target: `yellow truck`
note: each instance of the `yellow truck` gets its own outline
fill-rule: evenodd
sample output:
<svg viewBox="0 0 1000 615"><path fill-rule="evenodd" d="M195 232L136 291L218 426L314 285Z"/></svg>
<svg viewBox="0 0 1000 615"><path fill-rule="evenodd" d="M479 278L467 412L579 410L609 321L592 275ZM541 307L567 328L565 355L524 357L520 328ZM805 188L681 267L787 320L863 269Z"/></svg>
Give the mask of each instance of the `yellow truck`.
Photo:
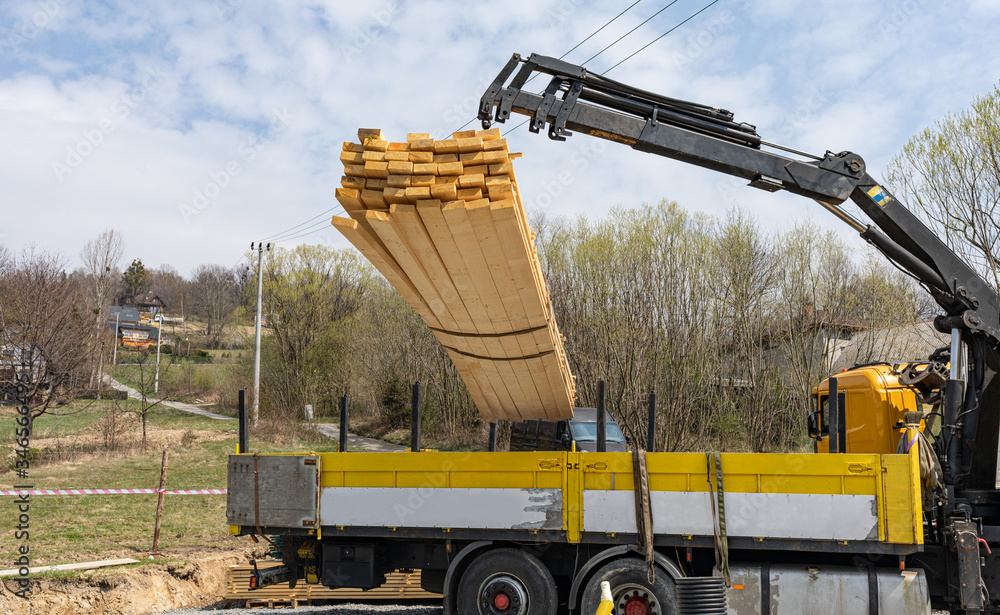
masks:
<svg viewBox="0 0 1000 615"><path fill-rule="evenodd" d="M551 57L514 55L481 97L479 113L484 129L517 113L529 116L529 129L559 141L580 133L748 180L750 186L771 192L783 190L818 202L926 288L943 311L934 321L938 331L952 335L944 370L908 370L905 382L882 368L846 371L816 393L815 435L825 438L827 454L722 454L573 451L266 455L236 454L229 459L228 524L233 535L279 536L284 565L254 574L257 586L280 580L365 589L378 586L389 570L420 569L423 587L442 593L445 615L543 615L597 612L601 582L610 583L615 613L633 615L694 614L930 614L932 606L956 613L1000 612L1000 562L990 549L1000 538L1000 296L866 171L864 160L854 152L807 154L769 143L726 110L650 93ZM908 404L902 385L915 387L932 408L904 415L902 454L895 420ZM542 91L522 89L536 72L550 79ZM841 205L849 199L872 221L866 224ZM925 442L919 432L929 417L940 422ZM862 390L877 394L866 401L853 394ZM941 475L924 470L940 461Z"/></svg>

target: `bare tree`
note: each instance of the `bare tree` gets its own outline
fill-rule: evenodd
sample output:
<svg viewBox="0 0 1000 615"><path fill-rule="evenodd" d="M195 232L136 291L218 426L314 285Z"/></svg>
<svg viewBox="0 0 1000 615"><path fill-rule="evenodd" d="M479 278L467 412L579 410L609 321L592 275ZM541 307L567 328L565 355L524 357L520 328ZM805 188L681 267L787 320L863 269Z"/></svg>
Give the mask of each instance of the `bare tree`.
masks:
<svg viewBox="0 0 1000 615"><path fill-rule="evenodd" d="M87 295L88 303L97 313L98 324L101 320L100 311L111 303L114 287L120 276L121 263L125 249L125 243L123 235L115 229L108 228L96 238L87 242L79 254L83 264L83 268L88 284Z"/></svg>
<svg viewBox="0 0 1000 615"><path fill-rule="evenodd" d="M223 333L226 325L237 305L238 299L238 290L235 277L231 270L216 264L201 265L195 269L190 289L194 312L207 320L207 335L211 338L213 346L217 348L221 345Z"/></svg>
<svg viewBox="0 0 1000 615"><path fill-rule="evenodd" d="M997 120L1000 115L1000 85L987 96L974 100L969 109L945 117L934 126L913 137L889 165L887 176L890 184L919 212L946 244L979 271L994 289L1000 288L1000 125Z"/></svg>
<svg viewBox="0 0 1000 615"><path fill-rule="evenodd" d="M0 254L0 371L6 377L15 376L29 381L27 393L32 405L31 420L44 413L56 397L71 389L76 379L90 372L98 333L84 307L84 298L79 286L65 274L65 258L28 248L16 259L8 254Z"/></svg>

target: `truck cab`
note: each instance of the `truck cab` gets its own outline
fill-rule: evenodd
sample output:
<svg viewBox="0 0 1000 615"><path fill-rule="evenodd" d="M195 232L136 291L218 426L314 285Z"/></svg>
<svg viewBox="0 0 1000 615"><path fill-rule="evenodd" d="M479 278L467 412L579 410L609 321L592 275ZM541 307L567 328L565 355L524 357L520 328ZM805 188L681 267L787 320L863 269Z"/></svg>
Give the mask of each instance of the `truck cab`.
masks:
<svg viewBox="0 0 1000 615"><path fill-rule="evenodd" d="M906 383L899 365L878 363L855 367L836 374L838 395L843 412L840 424L840 439L847 447L841 452L854 453L875 453L888 454L895 453L900 438L906 429L901 427L906 411L930 412L931 408L918 399L917 391ZM829 378L825 378L812 392L811 400L812 410L808 417L808 432L814 443L814 452L829 453ZM922 420L921 429L925 426Z"/></svg>
<svg viewBox="0 0 1000 615"><path fill-rule="evenodd" d="M511 424L510 451L571 451L575 442L575 450L582 451L595 452L597 448L597 410L593 408L575 408L573 418L559 421L553 421L541 419L520 421ZM606 423L606 451L611 452L627 452L629 442L610 412L605 411Z"/></svg>

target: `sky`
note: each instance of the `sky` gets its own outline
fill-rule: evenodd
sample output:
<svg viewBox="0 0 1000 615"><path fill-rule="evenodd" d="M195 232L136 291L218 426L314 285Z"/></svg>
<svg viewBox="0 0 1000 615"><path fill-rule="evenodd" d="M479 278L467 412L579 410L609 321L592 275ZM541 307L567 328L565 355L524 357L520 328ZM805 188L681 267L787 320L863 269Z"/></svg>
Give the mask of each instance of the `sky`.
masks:
<svg viewBox="0 0 1000 615"><path fill-rule="evenodd" d="M513 53L561 56L592 35L564 59L636 87L733 111L737 120L755 125L763 139L812 153L849 150L861 155L876 178L910 137L993 90L1000 78L1000 20L1000 3L994 0L831 2L777 0L642 0L608 24L632 3L573 0L508 0L502 3L434 0L310 1L197 0L192 1L0 0L0 243L17 252L28 247L63 253L70 269L78 267L81 247L108 227L124 233L127 261L138 257L150 268L169 264L185 276L203 262L242 268L251 241L275 241L284 248L307 242L349 248L328 220L341 210L333 197L341 178L340 148L361 127L382 128L390 140L405 140L406 132L429 132L440 139L461 128L475 128L479 97ZM721 216L735 206L754 214L767 232L779 232L799 220L811 220L861 246L853 232L809 200L782 193L766 194L725 176L582 135L557 143L522 126L506 135L512 151L524 152L515 167L526 208L553 217L602 218L612 209L674 199L687 209ZM671 32L609 71L616 64L676 26ZM510 131L525 118L517 116L500 128Z"/></svg>

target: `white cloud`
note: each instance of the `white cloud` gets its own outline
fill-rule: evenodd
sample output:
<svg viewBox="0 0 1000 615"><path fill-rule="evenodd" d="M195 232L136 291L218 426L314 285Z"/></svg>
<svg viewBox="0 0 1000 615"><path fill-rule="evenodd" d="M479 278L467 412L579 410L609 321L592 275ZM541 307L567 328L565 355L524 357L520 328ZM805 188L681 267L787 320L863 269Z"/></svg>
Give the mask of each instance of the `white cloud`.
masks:
<svg viewBox="0 0 1000 615"><path fill-rule="evenodd" d="M479 96L513 52L560 55L617 14L622 7L574 0L518 1L503 4L395 0L256 3L239 0L145 4L56 0L59 9L32 36L0 50L0 130L7 146L0 150L0 194L5 242L16 248L31 242L75 256L82 244L110 225L125 231L130 253L151 265L170 263L185 273L204 261L232 265L250 242L297 224L332 207L340 175L339 142L353 138L357 127L381 127L396 139L411 131L452 132L474 116ZM895 4L852 6L770 0L720 3L614 70L612 77L646 89L731 109L738 120L756 124L762 136L811 151L852 149L878 171L916 130L992 88L1000 73L995 37L967 35L973 18L979 31L995 31L999 17L986 2L942 5L914 0L918 9L906 12ZM746 206L769 229L783 228L792 214L814 215L823 225L850 233L809 202L790 195L766 195L717 174L578 135L557 144L524 128L509 136L512 148L526 153L517 171L525 198L561 216L602 216L610 207L673 198L689 209L719 214L735 204ZM611 66L704 5L681 1L590 64L595 71ZM639 5L567 58L581 62L641 22L660 7ZM10 30L39 11L39 1L4 4ZM185 219L180 209L224 183L203 209ZM105 118L115 123L98 144L82 145ZM277 113L292 116L280 132L262 135ZM80 163L60 176L52 168L76 151ZM337 234L326 230L302 239L344 245ZM246 144L257 141L251 160Z"/></svg>

